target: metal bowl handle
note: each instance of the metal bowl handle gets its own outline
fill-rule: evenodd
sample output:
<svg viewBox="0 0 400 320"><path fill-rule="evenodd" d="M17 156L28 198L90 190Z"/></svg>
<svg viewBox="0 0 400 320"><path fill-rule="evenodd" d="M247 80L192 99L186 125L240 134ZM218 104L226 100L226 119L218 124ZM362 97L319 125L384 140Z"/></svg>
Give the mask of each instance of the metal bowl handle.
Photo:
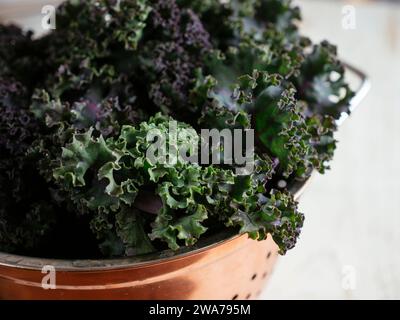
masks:
<svg viewBox="0 0 400 320"><path fill-rule="evenodd" d="M342 125L343 123L360 104L367 95L371 88L371 83L369 78L366 73L355 67L347 63L344 63L345 69L358 77L360 81L360 83L355 91L355 94L349 103L349 107L350 113L343 113L337 121L338 126Z"/></svg>

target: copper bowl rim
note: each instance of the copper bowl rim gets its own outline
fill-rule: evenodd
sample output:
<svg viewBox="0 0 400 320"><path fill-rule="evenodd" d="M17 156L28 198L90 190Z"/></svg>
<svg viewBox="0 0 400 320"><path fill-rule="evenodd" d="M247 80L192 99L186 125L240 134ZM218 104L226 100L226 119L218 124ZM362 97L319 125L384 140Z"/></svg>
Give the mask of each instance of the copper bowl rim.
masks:
<svg viewBox="0 0 400 320"><path fill-rule="evenodd" d="M160 264L172 260L178 260L204 252L223 245L245 235L234 234L228 230L212 235L201 240L194 246L189 248L185 247L176 251L168 250L163 251L140 256L111 259L85 260L81 259L77 260L71 260L55 259L32 257L9 254L4 252L0 252L0 266L34 270L41 270L44 266L49 265L53 266L59 271L102 271L119 269L124 268L139 267L154 264ZM312 176L304 181L295 181L290 188L295 195L295 199L298 200L304 190L310 183Z"/></svg>

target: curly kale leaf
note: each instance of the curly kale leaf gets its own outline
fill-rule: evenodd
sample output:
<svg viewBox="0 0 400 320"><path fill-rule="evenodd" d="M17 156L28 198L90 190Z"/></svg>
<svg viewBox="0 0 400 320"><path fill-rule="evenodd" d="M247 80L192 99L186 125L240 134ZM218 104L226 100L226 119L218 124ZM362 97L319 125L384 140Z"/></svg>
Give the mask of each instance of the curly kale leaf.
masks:
<svg viewBox="0 0 400 320"><path fill-rule="evenodd" d="M12 75L13 60L19 57L21 53L21 47L30 40L31 34L25 34L22 29L16 26L12 25L7 26L3 25L0 25L0 76L10 76L10 72Z"/></svg>
<svg viewBox="0 0 400 320"><path fill-rule="evenodd" d="M198 14L208 32L213 35L211 39L215 47L225 51L229 47L238 43L242 37L251 34L256 34L258 37L266 31L281 34L284 41L298 41L302 38L298 35L296 23L301 18L299 8L292 6L292 0L233 0L222 3L217 1L177 0L178 4L189 7Z"/></svg>
<svg viewBox="0 0 400 320"><path fill-rule="evenodd" d="M32 36L32 32L25 32L19 27L12 25L5 26L0 24L0 77L12 78L22 84L28 92L32 91L37 79L42 77L43 58L40 51L36 50Z"/></svg>
<svg viewBox="0 0 400 320"><path fill-rule="evenodd" d="M92 230L100 241L99 247L102 253L106 256L119 256L123 255L130 256L145 254L156 251L145 230L145 228L148 223L145 216L139 211L134 208L123 207L115 216L110 216L104 213L99 213L91 220L90 225Z"/></svg>
<svg viewBox="0 0 400 320"><path fill-rule="evenodd" d="M180 248L178 240L184 240L187 247L195 244L202 234L206 233L207 229L202 223L208 218L208 213L206 209L203 205L191 205L186 208L186 213L181 218L174 218L176 215L172 209L167 208L163 208L157 218L153 225L153 230L149 237L153 240L160 239L166 241L171 249L176 250Z"/></svg>
<svg viewBox="0 0 400 320"><path fill-rule="evenodd" d="M264 90L258 97L255 103L255 125L257 136L270 153L279 159L280 166L283 170L283 174L287 176L295 172L310 173L309 167L313 165L306 160L311 148L310 139L305 122L299 111L295 100L294 99L294 90L284 90L280 87L272 86Z"/></svg>
<svg viewBox="0 0 400 320"><path fill-rule="evenodd" d="M205 103L206 99L201 100L197 96L211 96L220 106L231 109L238 109L237 103L246 102L250 105L260 104L260 100L265 100L260 93L268 87L260 83L259 79L277 74L283 95L287 97L290 91L291 100L294 104L299 98L302 106L291 108L296 114L291 116L291 120L281 126L293 129L277 137L275 144L285 141L286 147L274 147L264 132L264 144L278 152L273 152L271 156L281 155L280 160L286 175L294 171L298 177L307 177L313 168L323 172L328 167L327 162L332 158L336 142L333 136L336 127L332 118L338 119L342 112L348 112L349 101L354 95L345 81L343 64L337 59L336 48L326 42L313 47L309 54L311 42L298 34L296 23L300 18L299 10L291 5L291 1L277 1L273 0L255 1L231 1L227 6L231 9L225 12L228 21L236 20L240 22L230 24L233 29L241 32L232 33L233 40L222 48L222 52L212 54L205 64L206 73L211 74L214 78L205 77L203 84L197 86L196 103ZM205 2L201 5L197 5L190 1L184 1L192 6L200 14L210 11L218 12L218 5ZM254 11L246 11L245 18L241 18L240 11L232 8L242 8L254 2ZM294 153L293 157L285 157L288 153L286 149L292 149ZM265 117L275 109L269 107ZM258 128L265 132L261 123ZM267 86L275 86L277 81ZM284 163L291 163L288 168ZM288 100L282 96L280 100ZM297 124L297 128L293 128L293 124ZM289 139L288 134L295 138ZM294 85L296 92L291 89ZM258 115L252 118L259 119ZM280 131L275 130L274 135Z"/></svg>
<svg viewBox="0 0 400 320"><path fill-rule="evenodd" d="M268 234L272 235L273 239L280 249L280 253L284 254L295 246L298 237L304 222L304 216L297 212L297 204L293 199L292 195L276 191L272 191L269 197L260 196L260 200L256 201L250 202L250 206L256 206L250 210L238 210L231 218L231 223L240 225L241 229L240 233L248 233L251 238L259 240L263 240L267 238Z"/></svg>
<svg viewBox="0 0 400 320"><path fill-rule="evenodd" d="M259 23L267 27L272 27L276 28L280 32L285 33L288 39L292 39L293 35L297 37L298 33L297 34L298 28L296 23L301 20L301 16L299 7L292 6L292 0L255 0L256 4L255 5L254 12L255 20Z"/></svg>
<svg viewBox="0 0 400 320"><path fill-rule="evenodd" d="M27 109L29 102L27 94L27 89L20 83L10 78L4 78L0 77L0 120L1 118L0 140L1 152L2 158L9 156L22 156L34 138L34 136L37 132L38 123L37 123Z"/></svg>
<svg viewBox="0 0 400 320"><path fill-rule="evenodd" d="M155 249L150 240L145 230L146 220L140 212L136 210L136 211L125 209L116 214L116 231L118 236L121 240L124 245L125 249L125 254L129 256L137 255L155 251Z"/></svg>
<svg viewBox="0 0 400 320"><path fill-rule="evenodd" d="M201 22L193 11L178 6L175 0L157 0L152 3L152 8L143 37L139 45L140 51L138 58L140 62L139 68L141 84L145 80L150 99L160 110L183 118L188 113L187 100L195 75L195 69L200 66L205 53L210 50L209 34L205 31Z"/></svg>
<svg viewBox="0 0 400 320"><path fill-rule="evenodd" d="M251 114L258 141L266 148L270 157L279 159L278 173L288 177L292 175L302 178L309 176L314 168L322 173L328 168L327 162L332 158L336 142L333 136L336 129L333 119L348 109L349 100L353 94L344 80L344 69L337 59L335 51L330 45L316 46L313 54L306 54L307 41L295 40L283 56L279 48L287 48L281 40L288 38L275 29L268 29L264 37L258 38L253 35L242 36L241 41L223 52L215 51L208 55L205 65L205 72L212 75L205 77L200 75L191 96L193 103L203 105L208 109L207 105L236 111L243 110ZM315 72L321 72L321 78L329 77L328 81L316 82L325 84L326 91L307 82L307 74L314 80ZM335 71L340 78L334 80L330 78ZM335 105L326 105L326 101L337 100ZM328 110L335 110L335 114ZM306 91L310 96L305 96ZM315 103L315 97L319 102ZM320 79L318 75L315 79Z"/></svg>
<svg viewBox="0 0 400 320"><path fill-rule="evenodd" d="M225 57L214 53L210 58L207 65L215 78L208 77L197 83L196 91L198 95L193 97L194 101L203 101L204 105L211 104L215 108L222 110L227 109L236 112L244 112L252 115L252 125L256 132L256 136L263 151L271 158L280 160L277 172L287 177L294 173L300 177L308 176L314 167L319 169L319 162L314 159L318 157L313 147L307 123L295 98L295 90L291 84L286 82L279 74L271 74L264 70L270 61L268 51L264 47L254 46L250 43L245 43L238 48L232 48ZM219 114L213 114L219 118L224 119Z"/></svg>
<svg viewBox="0 0 400 320"><path fill-rule="evenodd" d="M73 97L85 94L87 90L95 88L101 91L109 91L123 83L126 90L130 86L125 79L119 75L119 71L130 67L122 63L127 55L131 57L132 52L136 50L146 24L146 20L151 9L146 0L125 0L121 1L107 0L91 1L68 1L62 4L57 10L57 29L43 38L38 40L36 45L43 50L42 55L46 57L47 75L45 82L45 87L54 97Z"/></svg>
<svg viewBox="0 0 400 320"><path fill-rule="evenodd" d="M0 78L0 203L0 246L10 252L30 250L35 253L54 224L56 208L51 204L49 191L44 181L38 173L35 166L36 159L28 156L28 150L42 128L28 109L28 102L27 89L20 83L12 79Z"/></svg>
<svg viewBox="0 0 400 320"><path fill-rule="evenodd" d="M306 121L308 132L311 137L311 142L312 146L315 151L313 160L315 168L322 174L329 168L329 161L332 160L336 146L336 139L334 138L334 134L337 129L337 125L335 119L332 117L327 115L323 116L319 115L314 115L306 118Z"/></svg>
<svg viewBox="0 0 400 320"><path fill-rule="evenodd" d="M195 79L195 69L201 66L204 54L211 49L209 36L198 17L192 10L178 7L175 0L162 1L132 0L115 1L111 0L92 1L70 1L63 4L57 11L57 29L47 36L37 41L36 46L41 49L46 60L45 77L42 86L52 97L73 103L83 99L99 103L106 99L118 97L122 105L129 104L136 110L142 105L146 105L150 114L160 111L184 118L190 118L191 111L187 106L186 101ZM75 50L69 50L64 46L65 41Z"/></svg>
<svg viewBox="0 0 400 320"><path fill-rule="evenodd" d="M71 192L71 197L81 205L85 205L93 217L92 228L100 238L105 239L110 251L110 243L118 243L118 239L124 243L126 250L132 247L131 243L143 243L137 250L149 243L147 238L143 238L143 232L135 232L138 226L123 230L123 235L118 229L118 216L122 211L125 218L136 212L137 217L145 218L149 216L135 207L136 200L140 195L138 190L152 190L155 196L161 198L162 206L152 224L150 239L160 239L167 243L170 248L176 250L181 246L182 242L187 246L193 245L207 230L210 217L215 217L228 225L238 225L231 222L231 218L240 210L254 210L263 211L260 200L266 191L264 186L272 170L271 164L261 159L256 160L256 171L247 178L247 183L242 182L233 169L225 169L213 166L202 166L188 161L183 152L176 152L194 143L197 134L191 127L183 123L177 123L177 141L172 146L172 154L163 149L153 159L148 157L148 151L156 142L148 138L149 131L163 133L168 137L164 142L170 146L168 134L171 118L158 115L138 127L124 126L118 138L105 140L101 137L94 137L91 130L82 134L75 134L73 142L64 149L60 165L54 172L54 178ZM286 251L286 245L290 242L289 237L297 237L291 229L284 231L277 227L282 234L282 252ZM167 155L171 161L160 162ZM298 216L298 211L294 210L291 214ZM138 218L131 217L132 224ZM282 224L281 228L287 228L288 224ZM121 248L115 245L111 248Z"/></svg>
<svg viewBox="0 0 400 320"><path fill-rule="evenodd" d="M68 186L72 194L72 198L79 203L94 211L95 228L102 233L109 228L109 215L113 212L118 212L132 206L136 198L139 187L146 185L157 189L157 193L163 201L165 208L182 209L190 204L194 206L194 199L186 198L196 190L195 180L191 182L197 176L188 174L190 169L185 167L180 161L175 165L163 164L159 166L149 161L146 157L146 151L152 144L145 139L149 130L156 129L166 132L168 125L168 121L158 116L148 123L142 123L139 129L128 126L123 127L120 137L115 141L111 139L105 141L101 136L98 138L92 137L92 130L84 134L75 134L73 142L64 149L62 160L62 166L54 171L54 178ZM198 233L193 235L188 230L187 237L187 243L194 242Z"/></svg>
<svg viewBox="0 0 400 320"><path fill-rule="evenodd" d="M337 54L336 47L325 41L318 45L314 45L312 52L306 55L299 74L294 80L298 91L298 98L308 103L308 114L330 115L338 120L343 112L349 113L349 103L354 94L345 80L345 70L343 65L337 58Z"/></svg>
<svg viewBox="0 0 400 320"><path fill-rule="evenodd" d="M43 91L36 91L33 96L32 103L30 107L31 111L35 114L36 118L45 120L46 124L49 128L58 127L72 128L79 131L93 127L99 133L106 137L118 134L123 124L129 124L134 125L139 123L147 117L142 110L138 110L129 105L121 105L118 97L111 97L98 102L92 100L88 98L81 99L72 103L67 102L63 102L59 99L52 99L48 93Z"/></svg>
<svg viewBox="0 0 400 320"><path fill-rule="evenodd" d="M89 56L94 56L98 52L103 52L115 44L120 43L126 48L132 50L136 49L144 28L146 19L151 9L147 1L143 0L124 0L120 1L110 0L91 0L87 1L67 1L57 8L57 21L58 29L64 30L69 33L76 32L80 34L80 38L72 37L86 48L91 48L95 50L89 52ZM94 43L83 43L87 39L98 40L99 46L91 47Z"/></svg>

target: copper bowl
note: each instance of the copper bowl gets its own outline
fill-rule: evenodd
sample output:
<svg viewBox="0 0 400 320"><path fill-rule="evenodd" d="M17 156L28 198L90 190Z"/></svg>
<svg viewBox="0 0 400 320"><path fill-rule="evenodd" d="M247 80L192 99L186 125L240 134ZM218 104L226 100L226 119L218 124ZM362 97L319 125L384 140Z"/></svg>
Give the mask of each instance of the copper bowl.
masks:
<svg viewBox="0 0 400 320"><path fill-rule="evenodd" d="M259 295L272 271L278 255L278 248L270 236L264 241L259 242L249 239L247 235L235 236L228 232L223 232L201 241L195 248L186 248L176 252L168 251L139 257L108 260L59 260L32 258L0 253L0 299L154 299L158 300L181 299L254 299ZM55 269L55 289L47 289L42 284L48 265ZM296 198L300 196L307 184L303 183L296 186Z"/></svg>
<svg viewBox="0 0 400 320"><path fill-rule="evenodd" d="M7 299L118 299L153 299L158 300L181 299L248 299L257 297L271 272L277 256L277 248L270 237L267 241L257 242L249 239L245 236L240 236L222 242L203 249L195 250L187 254L178 255L174 257L145 262L136 262L130 259L107 261L52 261L41 259L31 259L13 256L1 255L0 278L0 299ZM55 267L56 273L56 289L43 289L42 280L45 275L40 272L44 265L51 265Z"/></svg>
<svg viewBox="0 0 400 320"><path fill-rule="evenodd" d="M159 299L254 299L259 295L272 271L278 255L278 249L271 237L264 241L259 242L248 239L247 235L237 236L224 232L202 240L194 247L183 249L177 252L166 251L156 254L139 257L109 260L56 260L24 257L0 252L0 299ZM350 108L352 112L369 91L369 82L365 74L353 67L346 65L347 69L362 81L351 103ZM42 271L44 266L52 266L55 271L55 289L45 289L42 285L42 281L46 275ZM293 184L291 190L298 199L309 181ZM346 115L337 122L342 123Z"/></svg>

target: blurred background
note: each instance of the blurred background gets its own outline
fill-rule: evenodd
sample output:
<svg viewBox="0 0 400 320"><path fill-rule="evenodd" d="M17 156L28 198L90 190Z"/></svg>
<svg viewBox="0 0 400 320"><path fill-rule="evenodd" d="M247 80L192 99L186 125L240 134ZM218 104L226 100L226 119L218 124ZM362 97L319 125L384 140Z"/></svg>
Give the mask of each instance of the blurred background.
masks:
<svg viewBox="0 0 400 320"><path fill-rule="evenodd" d="M316 176L301 200L300 207L306 215L306 220L298 246L280 260L268 286L262 296L263 299L285 298L302 299L400 299L400 88L400 1L339 1L304 0L295 2L301 7L303 15L302 31L316 42L326 39L338 45L340 58L364 71L369 75L372 86L367 97L340 129L337 135L339 143L331 169L325 176ZM351 7L354 8L355 24L347 25Z"/></svg>
<svg viewBox="0 0 400 320"><path fill-rule="evenodd" d="M342 59L367 73L373 87L358 108L342 126L337 136L340 142L330 171L324 176L317 175L301 200L300 207L306 214L306 220L301 237L296 248L280 259L267 287L261 295L261 299L400 299L400 60L400 1L360 1L316 0L294 0L302 8L303 20L301 27L302 33L317 42L326 39L339 46L339 54ZM0 0L0 22L14 21L41 32L41 8L45 5L61 2L52 0Z"/></svg>

